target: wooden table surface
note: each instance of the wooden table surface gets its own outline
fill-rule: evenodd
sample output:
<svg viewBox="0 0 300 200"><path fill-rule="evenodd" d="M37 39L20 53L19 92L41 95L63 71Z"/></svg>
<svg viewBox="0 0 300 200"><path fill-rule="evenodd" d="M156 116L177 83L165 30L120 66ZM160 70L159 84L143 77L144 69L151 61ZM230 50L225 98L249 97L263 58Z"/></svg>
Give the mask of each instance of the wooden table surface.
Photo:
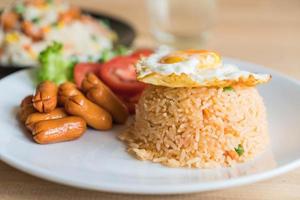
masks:
<svg viewBox="0 0 300 200"><path fill-rule="evenodd" d="M294 0L220 0L218 3L218 16L216 24L212 32L213 36L206 46L207 48L216 50L223 55L234 57L265 65L300 80L300 0ZM160 199L175 200L180 199L184 200L201 199L211 200L220 199L247 199L251 200L258 199L300 199L300 169L295 170L284 175L265 181L245 186L217 191L186 195L156 196L123 195L119 194L104 193L93 191L82 190L45 181L26 174L15 169L0 161L0 199L23 200L29 199L33 200L56 199L113 199L118 200L141 199L149 200L156 199ZM151 37L149 31L147 15L145 8L145 2L141 0L73 0L72 2L81 6L117 16L131 23L136 29L138 33L138 37L135 42L135 46L155 46L155 43ZM0 0L0 6L7 4L10 0Z"/></svg>

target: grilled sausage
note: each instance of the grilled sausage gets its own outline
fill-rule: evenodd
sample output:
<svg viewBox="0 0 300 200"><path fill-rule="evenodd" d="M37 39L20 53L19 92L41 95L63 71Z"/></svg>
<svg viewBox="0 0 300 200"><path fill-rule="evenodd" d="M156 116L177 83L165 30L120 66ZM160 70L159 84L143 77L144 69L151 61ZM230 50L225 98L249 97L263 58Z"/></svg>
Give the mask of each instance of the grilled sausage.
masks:
<svg viewBox="0 0 300 200"><path fill-rule="evenodd" d="M86 92L90 89L95 87L96 86L100 83L100 79L93 73L88 73L84 78L81 84L81 87L84 92Z"/></svg>
<svg viewBox="0 0 300 200"><path fill-rule="evenodd" d="M57 102L57 89L58 91L56 84L50 81L45 81L38 85L36 92L32 100L34 108L38 111L41 112L50 112L56 108Z"/></svg>
<svg viewBox="0 0 300 200"><path fill-rule="evenodd" d="M112 119L110 114L106 111L97 105L92 102L82 95L78 95L70 98L65 102L65 109L68 114L77 116L81 117L86 121L88 125L96 129L103 130L107 130L112 128Z"/></svg>
<svg viewBox="0 0 300 200"><path fill-rule="evenodd" d="M33 106L32 101L33 95L30 95L26 97L22 100L20 107L20 109L18 115L18 116L21 122L25 122L28 116L33 113L36 112L36 111Z"/></svg>
<svg viewBox="0 0 300 200"><path fill-rule="evenodd" d="M121 124L125 123L129 115L129 113L127 107L103 82L96 77L97 76L91 73L90 73L86 75L86 76L82 83L82 87L86 92L87 90L87 98L96 104L102 107L108 111L111 114L114 121Z"/></svg>
<svg viewBox="0 0 300 200"><path fill-rule="evenodd" d="M57 108L52 111L48 113L42 113L36 112L29 115L26 120L25 124L28 129L31 130L33 129L34 124L40 121L48 120L53 119L57 119L62 118L67 116L67 115L63 108Z"/></svg>
<svg viewBox="0 0 300 200"><path fill-rule="evenodd" d="M64 106L65 103L67 99L73 96L79 95L83 95L77 88L75 84L70 82L65 82L59 86L58 93L58 104L62 106Z"/></svg>
<svg viewBox="0 0 300 200"><path fill-rule="evenodd" d="M33 127L32 134L33 134L33 138L37 143L42 144L46 144L66 141L73 140L78 138L83 135L86 129L86 123L82 118L73 116L71 117L66 117L58 119L54 119L37 122Z"/></svg>

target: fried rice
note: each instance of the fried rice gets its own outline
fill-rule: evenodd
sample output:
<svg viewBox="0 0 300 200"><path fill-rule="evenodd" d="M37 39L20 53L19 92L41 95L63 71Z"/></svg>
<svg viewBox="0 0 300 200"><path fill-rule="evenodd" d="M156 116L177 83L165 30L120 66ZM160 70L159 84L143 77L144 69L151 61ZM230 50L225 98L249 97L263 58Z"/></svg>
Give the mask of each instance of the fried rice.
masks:
<svg viewBox="0 0 300 200"><path fill-rule="evenodd" d="M173 88L157 86L151 86L145 90L136 108L136 114L133 122L127 130L119 136L121 140L125 141L129 152L141 160L147 160L163 164L170 167L185 167L208 168L232 166L236 163L240 163L253 158L265 150L269 142L265 107L262 99L255 87L249 87L237 86L226 88L209 87L189 88Z"/></svg>

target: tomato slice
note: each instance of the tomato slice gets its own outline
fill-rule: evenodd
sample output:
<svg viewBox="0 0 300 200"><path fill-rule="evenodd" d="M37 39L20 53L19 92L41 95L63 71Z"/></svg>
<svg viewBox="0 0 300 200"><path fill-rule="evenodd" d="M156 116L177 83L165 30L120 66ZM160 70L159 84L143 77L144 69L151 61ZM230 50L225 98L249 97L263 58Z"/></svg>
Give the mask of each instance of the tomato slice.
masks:
<svg viewBox="0 0 300 200"><path fill-rule="evenodd" d="M139 93L133 96L129 97L125 97L125 98L128 102L137 103L139 100L142 94L142 93L143 92Z"/></svg>
<svg viewBox="0 0 300 200"><path fill-rule="evenodd" d="M151 49L139 49L137 50L130 55L132 57L140 59L138 58L142 57L147 57L155 52Z"/></svg>
<svg viewBox="0 0 300 200"><path fill-rule="evenodd" d="M142 93L142 92L135 95L130 97L126 96L119 96L119 97L124 103L127 107L129 111L130 114L135 114L135 105L137 104Z"/></svg>
<svg viewBox="0 0 300 200"><path fill-rule="evenodd" d="M137 58L125 56L119 56L114 58L108 62L103 64L99 71L99 76L105 84L109 87L116 93L122 96L132 96L143 91L145 89L146 85L145 83L140 82L136 80L136 73L134 65L136 64L137 60Z"/></svg>
<svg viewBox="0 0 300 200"><path fill-rule="evenodd" d="M131 102L123 101L126 106L128 109L130 115L134 115L135 113L135 107L136 103Z"/></svg>
<svg viewBox="0 0 300 200"><path fill-rule="evenodd" d="M95 73L97 75L100 68L101 68L102 64L96 63L79 63L75 65L74 70L74 79L76 84L78 88L81 88L81 84L86 74L90 72Z"/></svg>
<svg viewBox="0 0 300 200"><path fill-rule="evenodd" d="M129 114L135 114L135 107L136 103L134 102L130 102L127 100L126 100L124 96L122 96L118 95L119 98L126 106L128 108Z"/></svg>

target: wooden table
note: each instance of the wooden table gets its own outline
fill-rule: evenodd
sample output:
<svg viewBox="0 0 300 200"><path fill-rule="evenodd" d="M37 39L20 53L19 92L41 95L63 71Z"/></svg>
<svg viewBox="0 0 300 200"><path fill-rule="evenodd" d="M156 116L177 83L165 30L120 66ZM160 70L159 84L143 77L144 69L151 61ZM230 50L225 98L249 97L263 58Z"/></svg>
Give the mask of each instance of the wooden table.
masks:
<svg viewBox="0 0 300 200"><path fill-rule="evenodd" d="M219 51L223 55L234 57L262 64L289 75L300 80L300 0L294 0L219 0L218 19L215 27L213 31L213 36L206 46L210 49L214 49ZM300 199L300 169L291 172L281 176L265 181L246 186L213 192L185 195L161 196L147 196L125 195L105 193L77 189L52 183L26 174L12 168L0 161L0 199L40 200L49 199L116 199L120 200L143 199L168 199L172 200L211 199L247 199L251 200L258 199ZM141 46L154 46L155 44L149 32L147 16L145 9L145 2L142 0L73 0L73 2L84 7L104 12L108 14L117 16L126 20L136 27L139 35L134 45ZM0 6L4 5L10 0L1 0Z"/></svg>

